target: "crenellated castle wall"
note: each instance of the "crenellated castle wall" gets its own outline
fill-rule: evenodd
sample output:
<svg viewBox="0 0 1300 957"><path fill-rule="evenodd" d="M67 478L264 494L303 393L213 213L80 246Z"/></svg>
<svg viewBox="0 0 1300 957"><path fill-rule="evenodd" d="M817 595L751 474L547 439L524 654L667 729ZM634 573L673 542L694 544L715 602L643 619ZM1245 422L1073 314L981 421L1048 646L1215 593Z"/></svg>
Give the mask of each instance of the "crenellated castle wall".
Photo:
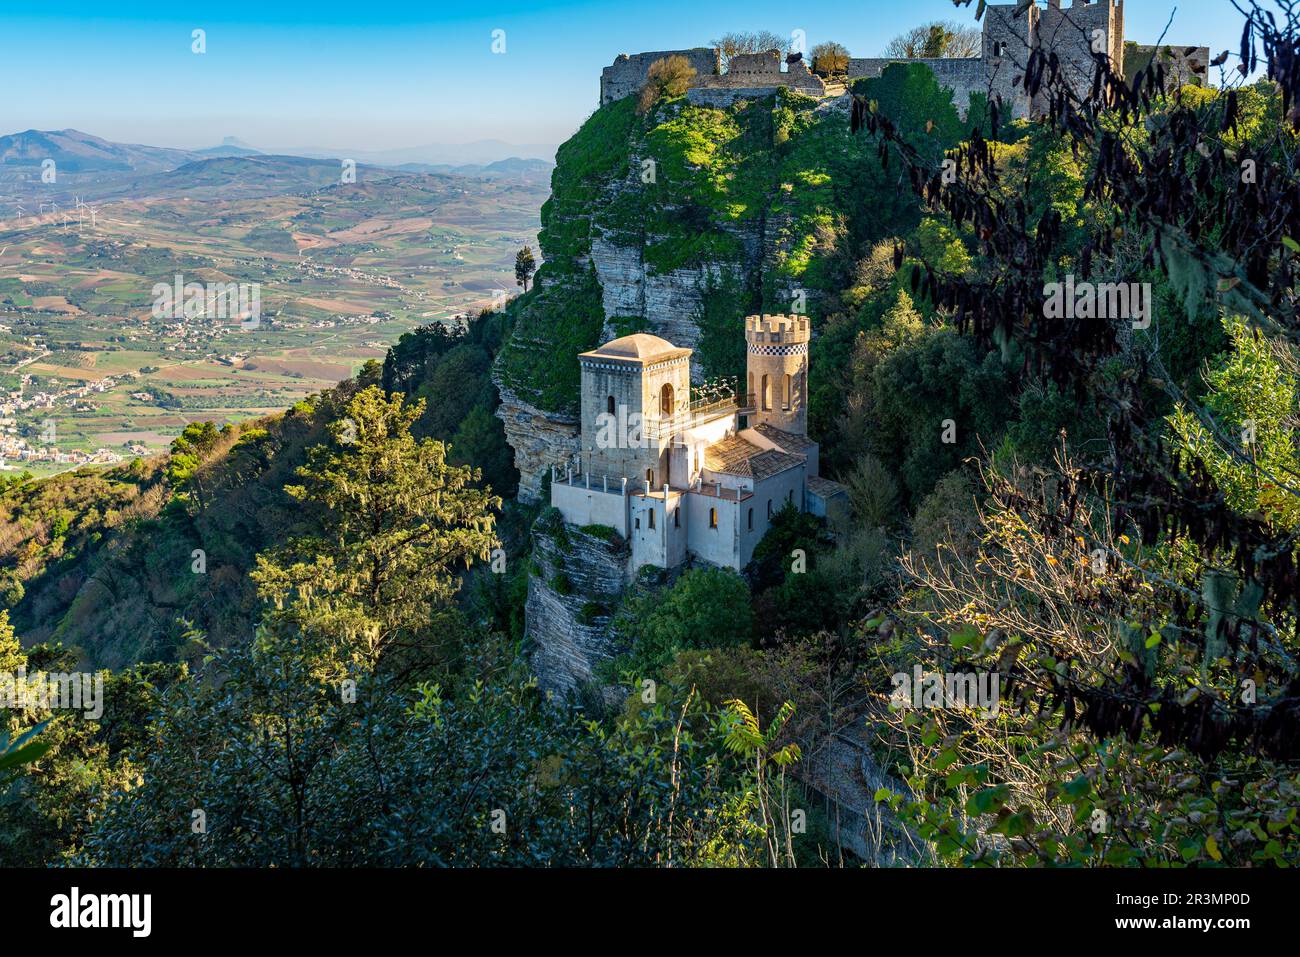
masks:
<svg viewBox="0 0 1300 957"><path fill-rule="evenodd" d="M952 91L954 104L960 115L965 116L971 93L986 92L984 61L978 57L965 58L850 58L847 73L850 80L878 77L887 66L897 63L907 64L918 63L930 68L940 85Z"/></svg>

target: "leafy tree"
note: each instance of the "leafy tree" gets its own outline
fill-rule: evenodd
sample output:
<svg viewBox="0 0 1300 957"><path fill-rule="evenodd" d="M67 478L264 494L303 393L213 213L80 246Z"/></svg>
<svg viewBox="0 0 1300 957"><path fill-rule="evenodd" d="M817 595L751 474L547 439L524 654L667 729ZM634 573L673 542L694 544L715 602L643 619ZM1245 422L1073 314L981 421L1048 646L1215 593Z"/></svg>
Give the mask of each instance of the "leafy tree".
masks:
<svg viewBox="0 0 1300 957"><path fill-rule="evenodd" d="M502 421L481 405L476 405L462 419L451 439L449 456L453 464L471 466L478 470L485 485L502 496L511 497L517 491L518 473L515 469L512 451L506 440Z"/></svg>
<svg viewBox="0 0 1300 957"><path fill-rule="evenodd" d="M812 60L812 72L824 77L830 77L847 73L849 61L849 50L843 45L834 41L825 41L814 46L810 52Z"/></svg>
<svg viewBox="0 0 1300 957"><path fill-rule="evenodd" d="M48 743L31 740L44 730L45 724L38 724L11 741L9 730L0 729L0 796L21 776L23 766L38 760L50 747Z"/></svg>
<svg viewBox="0 0 1300 957"><path fill-rule="evenodd" d="M749 643L752 637L753 620L749 588L741 577L729 570L709 567L688 569L669 589L660 593L647 592L631 597L617 617L619 628L632 636L633 648L630 657L621 663L622 669L638 676L656 676L679 649L738 646Z"/></svg>
<svg viewBox="0 0 1300 957"><path fill-rule="evenodd" d="M199 475L200 465L212 452L223 434L228 434L229 429L221 430L211 421L190 423L171 444L171 455L168 462L167 477L182 500L192 499L200 509L204 504L204 487Z"/></svg>
<svg viewBox="0 0 1300 957"><path fill-rule="evenodd" d="M773 748L771 732L755 745L746 737L752 731L684 693L679 706L652 705L605 725L569 716L548 704L507 648L492 643L471 657L472 681L459 692L430 682L405 691L389 677L359 674L355 701L321 676L303 646L266 629L250 647L220 651L209 666L225 680L187 680L169 690L139 756L140 782L109 793L75 862L103 866L671 866L765 863L774 844L787 856L796 837L780 830L789 808L781 772L798 754L787 746ZM203 811L203 834L194 830L195 811Z"/></svg>
<svg viewBox="0 0 1300 957"><path fill-rule="evenodd" d="M12 727L0 726L0 798L4 797L7 791L20 776L23 767L39 759L51 747L48 742L31 740L45 730L46 723L40 723L12 739ZM16 680L16 671L26 665L26 657L9 622L7 610L0 610L0 674L5 674Z"/></svg>
<svg viewBox="0 0 1300 957"><path fill-rule="evenodd" d="M1079 472L1066 461L1056 474L983 474L991 503L978 522L979 561L945 549L904 562L910 584L905 618L927 670L994 676L1000 690L996 713L981 716L960 708L900 709L889 714L894 744L909 754L911 795L883 792L877 797L904 816L945 862L966 865L1013 863L1079 866L1295 865L1299 824L1293 806L1300 777L1286 760L1223 746L1213 714L1243 694L1238 674L1245 649L1224 638L1218 651L1205 655L1195 637L1200 624L1171 612L1185 592L1179 556L1167 550L1142 550L1113 528L1103 508L1081 507L1070 521L1043 522L1042 491L1050 490L1052 502L1077 501ZM1156 709L1106 733L1072 723L1058 728L1034 702L1066 685L1075 696L1107 696L1112 673L1121 670L1139 674ZM1217 595L1217 615L1234 628L1256 612L1259 596L1230 583ZM1196 712L1204 742L1178 747L1164 740L1180 728L1164 715L1192 701L1204 702ZM916 658L886 656L878 675L909 669ZM1069 662L1067 676L1052 670L1055 661Z"/></svg>
<svg viewBox="0 0 1300 957"><path fill-rule="evenodd" d="M898 484L892 473L880 459L867 452L859 459L858 463L846 481L849 497L855 516L860 523L871 528L887 528L896 524L899 517L898 505L899 493Z"/></svg>
<svg viewBox="0 0 1300 957"><path fill-rule="evenodd" d="M895 125L899 136L920 154L937 164L944 157L944 152L961 142L967 131L953 104L951 93L940 84L929 67L922 64L895 63L885 67L880 76L860 79L853 83L853 91L867 103L875 102L876 115L887 118ZM899 183L896 170L892 182Z"/></svg>
<svg viewBox="0 0 1300 957"><path fill-rule="evenodd" d="M801 753L798 744L790 743L778 748L775 743L796 709L788 701L781 707L767 729L762 729L757 716L743 700L732 699L723 712L724 743L728 749L752 764L753 788L745 792L745 802L749 804L750 794L758 810L759 826L755 828L755 834L763 838L768 862L771 866L795 865L786 770L799 760ZM770 785L770 764L778 776L775 788Z"/></svg>
<svg viewBox="0 0 1300 957"><path fill-rule="evenodd" d="M1169 420L1180 447L1192 459L1203 463L1234 509L1243 513L1257 513L1283 528L1294 529L1300 522L1300 443L1296 432L1297 384L1293 357L1285 347L1253 331L1240 317L1223 322L1231 335L1232 348L1206 375L1209 392L1202 403L1208 418L1202 420L1188 404L1179 405Z"/></svg>
<svg viewBox="0 0 1300 957"><path fill-rule="evenodd" d="M12 674L26 664L26 656L22 649L9 619L9 612L5 609L0 609L0 674Z"/></svg>
<svg viewBox="0 0 1300 957"><path fill-rule="evenodd" d="M964 470L958 469L946 474L920 502L912 520L911 552L918 562L933 556L940 547L965 557L975 549L978 526L978 515L974 489Z"/></svg>
<svg viewBox="0 0 1300 957"><path fill-rule="evenodd" d="M823 520L799 509L787 501L771 517L768 529L755 547L745 573L755 591L762 591L785 580L796 549L804 551L810 566L816 562L819 555L828 548L831 538Z"/></svg>
<svg viewBox="0 0 1300 957"><path fill-rule="evenodd" d="M1006 373L997 352L979 355L977 346L948 327L929 331L912 346L889 353L872 373L872 407L877 423L872 448L883 462L895 463L907 498L914 504L927 494L942 476L1000 439L1007 420Z"/></svg>
<svg viewBox="0 0 1300 957"><path fill-rule="evenodd" d="M695 70L684 56L675 54L653 61L647 72L647 78L640 91L637 109L640 114L647 113L659 99L665 96L674 97L683 95L689 87L696 74Z"/></svg>

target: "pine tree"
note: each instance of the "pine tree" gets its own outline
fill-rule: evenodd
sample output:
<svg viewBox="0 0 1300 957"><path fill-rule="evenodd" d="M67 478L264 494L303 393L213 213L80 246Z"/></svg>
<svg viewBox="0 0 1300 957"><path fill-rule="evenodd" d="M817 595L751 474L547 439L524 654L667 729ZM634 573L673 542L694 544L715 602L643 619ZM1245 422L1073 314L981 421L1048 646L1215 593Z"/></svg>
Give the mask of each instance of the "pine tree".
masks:
<svg viewBox="0 0 1300 957"><path fill-rule="evenodd" d="M528 288L529 282L536 269L536 262L530 246L526 244L517 252L515 263L515 272L517 283L526 292Z"/></svg>
<svg viewBox="0 0 1300 957"><path fill-rule="evenodd" d="M372 669L391 648L422 655L443 638L452 599L459 586L454 570L488 558L496 543L493 512L501 499L473 485L481 478L478 469L448 465L444 443L413 438L410 428L423 412L424 402L405 403L401 394L388 398L378 386L363 389L348 403L346 417L329 426L335 443L315 447L297 473L303 484L285 487L293 498L324 507L323 527L317 534L293 539L287 545L259 555L253 576L261 597L274 607L269 617L281 633L297 632L305 642L321 642L324 666L355 664Z"/></svg>

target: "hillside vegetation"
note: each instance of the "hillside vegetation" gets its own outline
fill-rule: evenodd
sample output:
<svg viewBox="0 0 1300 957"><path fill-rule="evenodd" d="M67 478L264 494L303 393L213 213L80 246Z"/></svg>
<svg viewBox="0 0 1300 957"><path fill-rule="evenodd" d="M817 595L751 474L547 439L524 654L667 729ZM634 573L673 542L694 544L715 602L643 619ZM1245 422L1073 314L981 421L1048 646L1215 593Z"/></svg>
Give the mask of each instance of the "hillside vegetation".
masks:
<svg viewBox="0 0 1300 957"><path fill-rule="evenodd" d="M0 849L26 862L137 866L804 866L917 863L951 866L1294 866L1300 859L1300 617L1297 555L1300 381L1297 347L1299 79L1167 91L1157 72L1122 79L1100 66L1096 88L1081 102L1041 62L1026 83L1050 85L1046 118L1013 123L976 101L963 121L926 69L896 66L829 104L782 93L717 110L668 94L639 116L632 98L600 108L559 152L535 288L461 330L420 329L341 387L247 427L192 426L163 461L4 489L0 510L26 536L6 535L0 565L12 620L0 617L0 661L50 668L80 659L112 667L113 712L99 724L58 713L41 734L51 744L0 810ZM521 608L531 575L569 591L563 517L508 502L515 481L491 377L539 409L563 413L578 397L575 353L647 316L606 315L597 264L613 246L655 271L709 278L694 320L708 373L735 371L740 315L784 311L804 291L815 334L810 424L825 470L848 485L853 517L839 529L790 508L779 514L743 574L715 568L643 569L618 606L583 608L587 619L610 618L626 648L600 681L564 700L542 694L527 670ZM1052 282L1150 284L1150 314L1061 313L1047 305ZM857 789L840 807L880 815L854 857L841 846L827 773L847 743ZM1295 48L1297 35L1251 13L1266 56ZM52 716L27 709L4 715L14 732ZM555 543L544 564L528 545L528 527ZM589 525L581 536L618 552L617 534Z"/></svg>

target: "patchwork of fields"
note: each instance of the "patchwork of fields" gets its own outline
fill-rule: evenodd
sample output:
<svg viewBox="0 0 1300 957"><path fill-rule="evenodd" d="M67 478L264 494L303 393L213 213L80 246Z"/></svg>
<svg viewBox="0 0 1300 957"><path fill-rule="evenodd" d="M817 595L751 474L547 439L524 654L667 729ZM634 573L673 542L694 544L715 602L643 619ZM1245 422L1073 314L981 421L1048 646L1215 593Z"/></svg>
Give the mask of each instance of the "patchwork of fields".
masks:
<svg viewBox="0 0 1300 957"><path fill-rule="evenodd" d="M239 161L193 164L134 183L130 198L85 199L80 207L27 206L20 219L0 183L0 433L35 446L44 435L60 450L110 449L124 456L162 448L190 421L206 419L222 422L275 412L354 373L368 359L382 359L388 345L410 328L482 308L514 292L513 257L523 243L535 244L539 209L549 190L535 182L403 173L362 167L355 183L319 184L329 163L286 162L272 196L267 177L276 157L259 157L257 178L242 175ZM256 324L211 308L171 313L155 308L155 285L191 284L242 284L257 291L261 309ZM67 464L17 463L37 475L59 470Z"/></svg>

